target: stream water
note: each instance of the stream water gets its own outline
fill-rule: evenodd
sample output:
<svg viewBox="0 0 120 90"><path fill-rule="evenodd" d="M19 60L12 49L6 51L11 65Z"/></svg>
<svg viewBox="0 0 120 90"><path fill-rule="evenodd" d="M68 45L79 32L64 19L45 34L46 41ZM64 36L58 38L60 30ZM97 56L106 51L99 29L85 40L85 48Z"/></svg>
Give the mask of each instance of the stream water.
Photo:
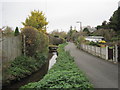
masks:
<svg viewBox="0 0 120 90"><path fill-rule="evenodd" d="M56 61L57 55L54 51L53 53L50 53L48 59L48 60L39 70L35 72L31 75L27 77L22 79L19 81L15 81L9 85L5 86L2 87L2 90L18 90L20 87L29 83L32 82L40 81L45 75L46 73L47 75L48 70L54 65Z"/></svg>
<svg viewBox="0 0 120 90"><path fill-rule="evenodd" d="M53 55L49 62L49 68L48 69L52 68L52 67L56 62L57 55L56 52L53 52Z"/></svg>

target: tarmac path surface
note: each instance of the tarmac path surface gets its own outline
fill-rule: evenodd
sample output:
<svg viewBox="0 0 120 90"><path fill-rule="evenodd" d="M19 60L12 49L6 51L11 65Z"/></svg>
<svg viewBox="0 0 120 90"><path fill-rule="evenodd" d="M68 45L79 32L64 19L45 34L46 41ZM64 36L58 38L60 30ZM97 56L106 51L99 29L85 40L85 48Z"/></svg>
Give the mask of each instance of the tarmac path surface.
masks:
<svg viewBox="0 0 120 90"><path fill-rule="evenodd" d="M71 56L75 57L74 58L76 63L80 69L84 72L85 72L86 75L89 80L94 86L94 88L118 88L118 64L114 64L105 60L101 59L97 57L87 53L81 50L76 48L76 47L73 43L69 42L67 46L66 45L65 50L70 52Z"/></svg>

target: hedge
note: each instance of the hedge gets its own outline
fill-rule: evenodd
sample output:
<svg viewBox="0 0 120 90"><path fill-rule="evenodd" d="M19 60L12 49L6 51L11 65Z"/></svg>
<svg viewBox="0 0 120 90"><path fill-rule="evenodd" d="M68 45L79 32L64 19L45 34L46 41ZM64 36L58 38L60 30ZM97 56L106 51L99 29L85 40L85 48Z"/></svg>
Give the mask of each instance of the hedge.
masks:
<svg viewBox="0 0 120 90"><path fill-rule="evenodd" d="M59 45L58 52L59 53L58 56L57 61L54 65L45 76L41 81L33 83L30 83L26 85L21 87L20 90L25 90L29 88L29 89L31 88L35 90L40 89L45 89L52 88L57 89L55 88L60 89L67 89L65 88L70 89L79 88L81 90L85 90L90 89L88 90L93 90L93 86L92 85L88 80L83 72L81 72L77 66L74 61L74 58L70 56L70 54L68 52L64 51L64 46L67 44L61 44L63 45Z"/></svg>

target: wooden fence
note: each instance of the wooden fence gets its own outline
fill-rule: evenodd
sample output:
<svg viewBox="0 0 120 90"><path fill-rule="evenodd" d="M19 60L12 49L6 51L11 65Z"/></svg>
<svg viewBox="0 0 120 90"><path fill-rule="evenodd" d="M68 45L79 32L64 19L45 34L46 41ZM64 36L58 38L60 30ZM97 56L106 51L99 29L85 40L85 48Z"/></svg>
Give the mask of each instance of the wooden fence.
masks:
<svg viewBox="0 0 120 90"><path fill-rule="evenodd" d="M21 55L21 37L19 36L12 36L8 37L2 37L0 43L0 45L3 45L1 46L0 47L2 50L2 62L3 64L10 61L15 59L16 57Z"/></svg>

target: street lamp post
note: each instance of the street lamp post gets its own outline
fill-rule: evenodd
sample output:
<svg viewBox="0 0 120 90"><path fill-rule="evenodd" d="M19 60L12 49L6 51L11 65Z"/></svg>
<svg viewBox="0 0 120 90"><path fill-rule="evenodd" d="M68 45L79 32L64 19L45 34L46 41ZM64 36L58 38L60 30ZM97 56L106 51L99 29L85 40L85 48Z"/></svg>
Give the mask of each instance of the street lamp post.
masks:
<svg viewBox="0 0 120 90"><path fill-rule="evenodd" d="M79 21L75 22L80 24L80 31L82 31L82 22Z"/></svg>

